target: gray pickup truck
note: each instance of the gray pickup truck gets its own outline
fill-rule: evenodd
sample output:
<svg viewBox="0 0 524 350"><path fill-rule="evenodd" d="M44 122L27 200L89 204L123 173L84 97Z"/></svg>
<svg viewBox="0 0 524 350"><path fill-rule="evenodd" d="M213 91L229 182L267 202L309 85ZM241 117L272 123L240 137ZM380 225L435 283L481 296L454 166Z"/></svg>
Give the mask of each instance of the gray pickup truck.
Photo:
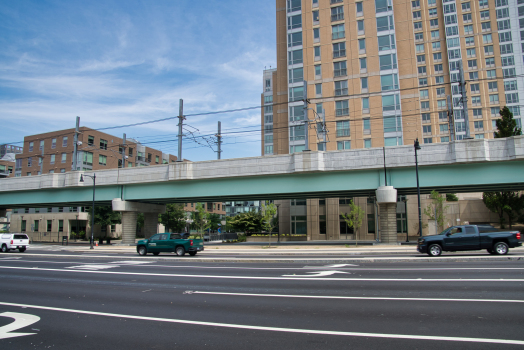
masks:
<svg viewBox="0 0 524 350"><path fill-rule="evenodd" d="M523 246L520 241L521 235L519 231L489 232L484 232L484 228L479 229L476 225L464 225L462 226L455 226L448 228L439 234L435 235L420 237L418 240L417 250L421 253L426 253L431 256L439 256L444 251L464 251L485 249L491 254L495 254L502 255L507 254L509 248L513 248Z"/></svg>

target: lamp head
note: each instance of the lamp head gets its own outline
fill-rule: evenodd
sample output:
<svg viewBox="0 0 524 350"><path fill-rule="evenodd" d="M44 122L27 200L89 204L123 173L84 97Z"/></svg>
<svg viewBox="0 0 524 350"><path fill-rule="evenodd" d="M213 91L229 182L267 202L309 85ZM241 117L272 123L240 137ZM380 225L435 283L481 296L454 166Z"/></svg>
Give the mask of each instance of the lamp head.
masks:
<svg viewBox="0 0 524 350"><path fill-rule="evenodd" d="M414 147L416 150L420 150L421 148L419 143L418 138L417 138L414 143Z"/></svg>
<svg viewBox="0 0 524 350"><path fill-rule="evenodd" d="M82 182L83 184L84 181L82 173L79 181L80 182Z"/></svg>

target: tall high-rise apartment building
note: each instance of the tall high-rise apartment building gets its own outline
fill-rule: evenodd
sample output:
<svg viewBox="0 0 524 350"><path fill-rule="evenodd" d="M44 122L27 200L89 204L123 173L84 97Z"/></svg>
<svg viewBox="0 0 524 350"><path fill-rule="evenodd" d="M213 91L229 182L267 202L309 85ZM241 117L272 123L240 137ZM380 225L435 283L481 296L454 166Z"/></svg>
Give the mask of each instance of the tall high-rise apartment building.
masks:
<svg viewBox="0 0 524 350"><path fill-rule="evenodd" d="M460 140L468 136L479 139L492 138L501 107L508 106L521 126L519 95L524 98L523 52L524 26L524 0L365 0L276 0L277 68L264 73L264 83L262 123L264 129L262 151L264 155L300 152L305 149L328 151L412 144L417 137L421 144Z"/></svg>

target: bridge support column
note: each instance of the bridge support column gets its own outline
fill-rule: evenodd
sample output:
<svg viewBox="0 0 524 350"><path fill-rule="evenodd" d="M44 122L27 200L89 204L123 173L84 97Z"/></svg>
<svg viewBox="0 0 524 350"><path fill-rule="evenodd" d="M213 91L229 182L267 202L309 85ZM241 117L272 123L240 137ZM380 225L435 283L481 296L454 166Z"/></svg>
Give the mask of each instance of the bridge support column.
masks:
<svg viewBox="0 0 524 350"><path fill-rule="evenodd" d="M144 213L144 222L143 233L144 231L145 238L149 238L153 235L157 233L158 233L158 220L159 214L157 213Z"/></svg>
<svg viewBox="0 0 524 350"><path fill-rule="evenodd" d="M122 228L123 226L122 241L122 245L135 245L137 217L139 212L143 212L145 220L144 225L144 229L146 233L146 238L149 233L149 237L157 231L158 219L158 213L165 213L166 205L159 205L135 202L123 201L118 198L112 200L113 211L122 212Z"/></svg>
<svg viewBox="0 0 524 350"><path fill-rule="evenodd" d="M382 243L397 243L397 235L396 212L397 190L390 186L381 186L376 191L376 196L380 211L380 218L379 222L380 234L380 239Z"/></svg>
<svg viewBox="0 0 524 350"><path fill-rule="evenodd" d="M137 220L138 212L122 212L122 244L131 245L135 243L136 233Z"/></svg>

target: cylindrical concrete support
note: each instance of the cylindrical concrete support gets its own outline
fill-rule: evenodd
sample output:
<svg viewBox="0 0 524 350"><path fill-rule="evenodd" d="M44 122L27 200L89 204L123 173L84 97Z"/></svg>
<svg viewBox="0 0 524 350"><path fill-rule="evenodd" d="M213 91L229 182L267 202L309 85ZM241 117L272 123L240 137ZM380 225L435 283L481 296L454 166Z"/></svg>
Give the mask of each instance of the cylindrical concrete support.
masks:
<svg viewBox="0 0 524 350"><path fill-rule="evenodd" d="M145 236L145 238L149 238L153 235L157 233L158 229L158 220L159 214L157 213L144 213L144 223L143 232Z"/></svg>
<svg viewBox="0 0 524 350"><path fill-rule="evenodd" d="M136 236L137 216L137 212L122 212L122 244L130 244L130 245L135 243Z"/></svg>
<svg viewBox="0 0 524 350"><path fill-rule="evenodd" d="M379 203L380 215L380 238L382 243L397 243L397 233L396 210L396 203Z"/></svg>

